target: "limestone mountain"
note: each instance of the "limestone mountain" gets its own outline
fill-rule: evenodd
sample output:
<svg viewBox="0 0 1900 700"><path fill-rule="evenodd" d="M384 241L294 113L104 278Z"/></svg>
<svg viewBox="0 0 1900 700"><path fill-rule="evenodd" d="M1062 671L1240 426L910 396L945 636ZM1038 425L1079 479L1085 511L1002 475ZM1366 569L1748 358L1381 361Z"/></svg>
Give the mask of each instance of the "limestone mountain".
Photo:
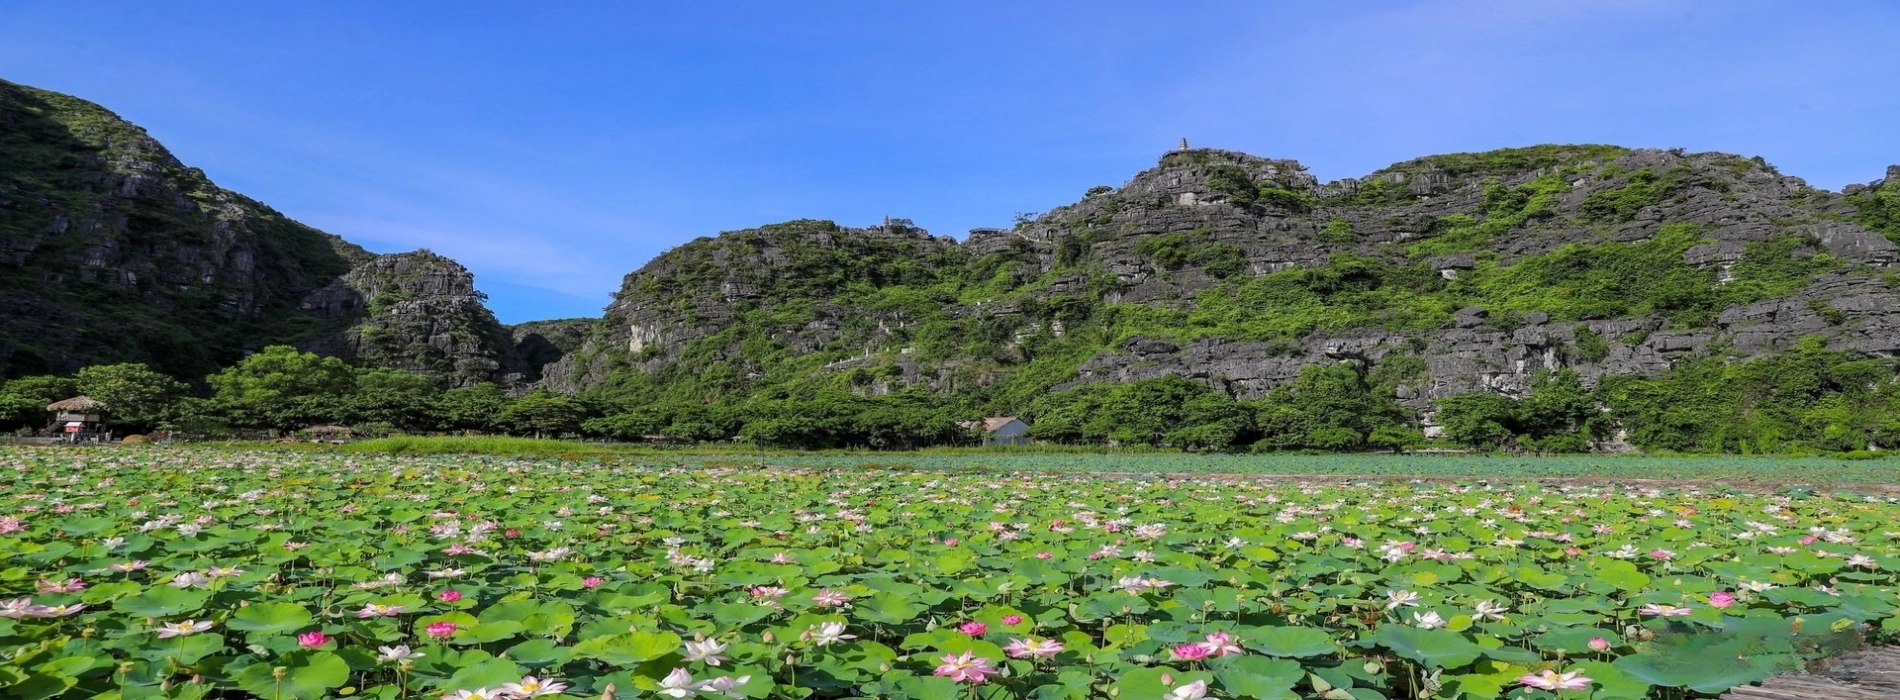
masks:
<svg viewBox="0 0 1900 700"><path fill-rule="evenodd" d="M1421 157L1357 178L1321 184L1298 162L1209 149L1173 151L1120 187L1094 187L1082 199L1006 229L977 229L964 242L933 236L901 220L862 229L803 220L703 238L671 250L631 274L586 340L543 370L545 386L568 391L601 387L638 399L700 402L833 386L873 395L914 387L966 397L973 407L1003 415L1054 389L1181 374L1241 398L1259 397L1316 363L1389 364L1404 371L1392 391L1415 408L1428 409L1432 399L1481 390L1522 397L1539 371L1572 367L1589 383L1609 374L1655 375L1686 357L1771 355L1815 335L1832 348L1888 356L1900 353L1900 298L1890 269L1900 255L1900 174L1841 193L1818 190L1754 157L1583 144Z"/></svg>
<svg viewBox="0 0 1900 700"><path fill-rule="evenodd" d="M351 357L361 362L428 372L452 384L505 379L516 372L512 341L487 310L465 269L428 253L378 256L336 236L293 221L266 205L217 186L199 169L186 166L140 128L94 103L0 80L0 376L69 372L89 364L141 361L180 378L196 380L267 344L292 343Z"/></svg>
<svg viewBox="0 0 1900 700"><path fill-rule="evenodd" d="M392 368L439 378L446 386L463 387L486 382L515 383L520 367L512 335L485 306L486 296L474 288L472 273L454 261L425 250L379 256L358 266L328 285L303 297L298 310L325 320L341 321L349 325L327 324L336 329L295 343L302 349L343 358L361 365Z"/></svg>

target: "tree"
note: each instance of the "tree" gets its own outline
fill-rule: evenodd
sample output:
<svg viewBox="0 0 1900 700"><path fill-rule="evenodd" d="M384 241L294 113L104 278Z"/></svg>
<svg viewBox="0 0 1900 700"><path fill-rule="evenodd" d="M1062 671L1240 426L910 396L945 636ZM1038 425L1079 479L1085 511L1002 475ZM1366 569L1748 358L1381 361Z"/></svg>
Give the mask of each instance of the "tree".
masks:
<svg viewBox="0 0 1900 700"><path fill-rule="evenodd" d="M1444 398L1434 402L1438 408L1436 422L1444 428L1444 435L1453 441L1475 448L1492 448L1503 444L1514 436L1512 427L1517 421L1517 402L1509 397L1487 393L1469 393Z"/></svg>
<svg viewBox="0 0 1900 700"><path fill-rule="evenodd" d="M1233 420L1236 434L1243 427L1237 424L1243 420L1232 400L1204 384L1176 375L1142 380L1116 388L1085 427L1086 432L1114 436L1117 440L1152 445L1162 444L1169 433L1196 425ZM1196 436L1204 438L1211 430Z"/></svg>
<svg viewBox="0 0 1900 700"><path fill-rule="evenodd" d="M1265 438L1263 446L1269 449L1309 448L1337 451L1360 449L1371 434L1383 428L1407 429L1415 422L1412 412L1395 401L1389 387L1372 385L1364 369L1356 363L1342 363L1306 366L1292 384L1277 388L1255 404L1255 422ZM1356 437L1350 440L1345 437L1349 432Z"/></svg>
<svg viewBox="0 0 1900 700"><path fill-rule="evenodd" d="M1101 406L1114 392L1115 386L1108 384L1088 384L1066 391L1044 395L1033 400L1021 415L1031 426L1027 434L1034 439L1066 444L1100 442L1108 438L1106 433L1090 423L1101 410Z"/></svg>
<svg viewBox="0 0 1900 700"><path fill-rule="evenodd" d="M148 427L153 426L165 419L188 390L186 385L143 364L125 363L110 365L96 365L81 369L75 377L78 392L103 403L115 422Z"/></svg>
<svg viewBox="0 0 1900 700"><path fill-rule="evenodd" d="M538 391L516 400L501 411L496 422L515 434L532 435L536 437L555 437L578 432L586 417L582 408L571 398L552 395L545 391Z"/></svg>
<svg viewBox="0 0 1900 700"><path fill-rule="evenodd" d="M1586 439L1599 436L1592 433L1603 432L1603 421L1599 420L1601 413L1591 392L1583 386L1576 372L1567 368L1553 373L1543 374L1533 379L1531 395L1519 403L1516 419L1520 430L1536 440L1563 434L1580 434Z"/></svg>
<svg viewBox="0 0 1900 700"><path fill-rule="evenodd" d="M356 388L356 371L335 357L321 357L286 346L271 346L206 379L214 391L214 398L235 425L242 427L265 427L283 430L296 429L313 423L334 420L344 411L343 401Z"/></svg>
<svg viewBox="0 0 1900 700"><path fill-rule="evenodd" d="M438 398L442 393L431 378L399 370L379 369L361 370L356 377L355 388L343 401L343 420L354 425L381 424L401 430L426 430L440 422Z"/></svg>
<svg viewBox="0 0 1900 700"><path fill-rule="evenodd" d="M436 404L436 424L439 429L467 431L489 431L497 429L497 420L502 411L507 407L509 400L501 388L494 384L485 382L472 387L452 389L442 393Z"/></svg>
<svg viewBox="0 0 1900 700"><path fill-rule="evenodd" d="M23 428L33 428L45 425L49 416L45 409L48 402L42 402L36 397L0 392L0 429L12 430Z"/></svg>
<svg viewBox="0 0 1900 700"><path fill-rule="evenodd" d="M1367 438L1367 444L1385 450L1389 450L1395 453L1402 453L1406 448L1424 442L1424 437L1421 431L1413 429L1394 426L1385 426L1375 429Z"/></svg>
<svg viewBox="0 0 1900 700"><path fill-rule="evenodd" d="M643 409L614 414L585 421L582 427L583 431L590 434L603 436L617 440L632 441L641 440L650 435L655 435L672 423L670 417L660 412L649 409Z"/></svg>
<svg viewBox="0 0 1900 700"><path fill-rule="evenodd" d="M41 411L44 412L44 406L79 394L78 384L73 378L45 375L16 378L6 382L4 386L0 386L0 394L14 395L38 403Z"/></svg>

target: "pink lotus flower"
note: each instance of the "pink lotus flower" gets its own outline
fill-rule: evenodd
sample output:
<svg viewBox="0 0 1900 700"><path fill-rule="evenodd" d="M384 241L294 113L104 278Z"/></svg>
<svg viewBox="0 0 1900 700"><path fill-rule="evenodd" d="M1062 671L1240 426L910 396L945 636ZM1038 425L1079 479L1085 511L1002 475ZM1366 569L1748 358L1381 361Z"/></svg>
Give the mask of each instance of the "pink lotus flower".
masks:
<svg viewBox="0 0 1900 700"><path fill-rule="evenodd" d="M1231 634L1223 631L1206 634L1206 641L1198 644L1212 656L1222 656L1245 653L1244 648L1240 646Z"/></svg>
<svg viewBox="0 0 1900 700"><path fill-rule="evenodd" d="M1552 670L1547 669L1537 674L1527 674L1516 679L1519 684L1546 690L1579 690L1588 688L1593 679L1582 675L1580 671L1565 672L1560 674Z"/></svg>
<svg viewBox="0 0 1900 700"><path fill-rule="evenodd" d="M455 602L462 599L463 595L459 590L449 589L439 592L436 596L438 600L445 602Z"/></svg>
<svg viewBox="0 0 1900 700"><path fill-rule="evenodd" d="M394 617L406 611L406 606L375 604L366 605L356 613L359 618L366 619L374 617Z"/></svg>
<svg viewBox="0 0 1900 700"><path fill-rule="evenodd" d="M1208 697L1206 680L1197 680L1174 689L1163 696L1162 700L1201 700ZM1168 675L1164 674L1164 684L1172 680Z"/></svg>
<svg viewBox="0 0 1900 700"><path fill-rule="evenodd" d="M1594 651L1601 652L1607 651L1611 648L1611 644L1604 637L1593 637L1588 643L1588 647Z"/></svg>
<svg viewBox="0 0 1900 700"><path fill-rule="evenodd" d="M439 639L448 637L452 635L457 631L458 627L456 623L443 621L430 624L424 629L430 637Z"/></svg>
<svg viewBox="0 0 1900 700"><path fill-rule="evenodd" d="M39 593L66 593L75 592L85 589L87 584L77 577L70 577L62 581L56 581L40 578L37 582L37 589Z"/></svg>
<svg viewBox="0 0 1900 700"><path fill-rule="evenodd" d="M966 651L959 655L945 655L939 659L944 663L935 669L934 675L947 677L956 682L968 682L976 685L985 682L988 676L998 673L988 658L976 657L970 652Z"/></svg>
<svg viewBox="0 0 1900 700"><path fill-rule="evenodd" d="M0 516L0 534L11 534L25 531L26 527L20 518L13 516Z"/></svg>
<svg viewBox="0 0 1900 700"><path fill-rule="evenodd" d="M1052 640L1032 638L1030 639L1012 639L1010 643L1005 646L1005 653L1014 658L1024 658L1037 657L1044 658L1051 657L1065 649L1062 643Z"/></svg>
<svg viewBox="0 0 1900 700"><path fill-rule="evenodd" d="M1646 604L1639 609L1639 614L1647 616L1657 616L1661 617L1676 616L1688 616L1694 611L1690 608L1685 606L1677 606L1666 604Z"/></svg>
<svg viewBox="0 0 1900 700"><path fill-rule="evenodd" d="M1047 560L1051 559L1053 555L1050 552L1044 551L1043 552L1039 552L1034 555L1036 559L1043 560Z"/></svg>
<svg viewBox="0 0 1900 700"><path fill-rule="evenodd" d="M1799 544L1804 545L1812 544L1818 540L1817 536L1810 535L1804 537L1799 540Z"/></svg>
<svg viewBox="0 0 1900 700"><path fill-rule="evenodd" d="M559 694L568 688L568 684L557 682L552 679L539 679L531 675L526 676L516 683L507 683L500 686L499 691L509 697L526 699Z"/></svg>
<svg viewBox="0 0 1900 700"><path fill-rule="evenodd" d="M958 538L948 538L943 541L944 545L953 547L958 545L960 541Z"/></svg>
<svg viewBox="0 0 1900 700"><path fill-rule="evenodd" d="M1012 626L1021 624L1024 620L1024 619L1021 615L1009 614L1002 617L1001 620L1002 624Z"/></svg>
<svg viewBox="0 0 1900 700"><path fill-rule="evenodd" d="M590 576L582 579L582 585L586 588L592 589L600 586L605 582L602 578L595 576Z"/></svg>
<svg viewBox="0 0 1900 700"><path fill-rule="evenodd" d="M1660 548L1650 551L1647 556L1660 560L1668 560L1674 557L1674 553L1669 550Z"/></svg>
<svg viewBox="0 0 1900 700"><path fill-rule="evenodd" d="M297 640L300 647L308 649L312 649L320 647L332 640L327 635L320 631L313 631L297 635Z"/></svg>
<svg viewBox="0 0 1900 700"><path fill-rule="evenodd" d="M1720 609L1725 609L1730 607L1735 604L1737 599L1735 595L1726 591L1719 591L1709 595L1709 604L1713 607Z"/></svg>
<svg viewBox="0 0 1900 700"><path fill-rule="evenodd" d="M1207 647L1200 643L1187 643L1174 646L1170 652L1174 659L1185 661L1198 661L1206 658L1212 653Z"/></svg>
<svg viewBox="0 0 1900 700"><path fill-rule="evenodd" d="M819 606L830 607L849 607L849 596L843 592L830 589L823 589L812 597L812 601Z"/></svg>
<svg viewBox="0 0 1900 700"><path fill-rule="evenodd" d="M958 630L963 633L972 636L981 636L987 632L987 624L976 621L969 621L959 625Z"/></svg>

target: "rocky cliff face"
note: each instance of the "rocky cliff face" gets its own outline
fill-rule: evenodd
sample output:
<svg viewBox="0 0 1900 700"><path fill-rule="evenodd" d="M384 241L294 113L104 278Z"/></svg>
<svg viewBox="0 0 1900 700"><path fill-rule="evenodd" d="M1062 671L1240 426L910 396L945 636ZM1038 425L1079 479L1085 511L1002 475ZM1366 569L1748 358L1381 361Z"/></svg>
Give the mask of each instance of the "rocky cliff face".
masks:
<svg viewBox="0 0 1900 700"><path fill-rule="evenodd" d="M582 350L598 323L597 319L576 318L529 322L509 327L516 356L519 360L523 383L538 383L544 379L544 368L558 363L568 355Z"/></svg>
<svg viewBox="0 0 1900 700"><path fill-rule="evenodd" d="M1428 366L1416 384L1400 387L1401 397L1423 409L1431 399L1481 390L1522 397L1536 371L1571 367L1591 383L1605 374L1655 375L1677 359L1715 351L1747 358L1789 349L1803 335L1823 335L1831 347L1887 356L1900 352L1900 300L1884 270L1900 259L1900 246L1851 222L1857 209L1839 194L1817 190L1760 162L1727 155L1588 147L1544 147L1479 166L1461 155L1404 162L1363 178L1317 185L1296 165L1222 152L1174 153L1112 195L1056 210L1027 228L1027 235L1050 260L1065 239L1097 225L1115 233L1089 247L1117 277L1113 295L1142 302L1193 306L1192 295L1218 281L1200 269L1171 274L1134 250L1144 238L1159 233L1206 230L1208 245L1237 245L1250 275L1320 266L1339 253L1365 256L1392 265L1423 264L1450 281L1480 265L1506 267L1575 246L1635 244L1653 240L1667 224L1691 226L1700 239L1680 254L1680 263L1711 275L1714 287L1728 283L1752 246L1787 240L1789 256L1831 256L1841 263L1800 283L1789 296L1727 307L1701 323L1685 324L1658 313L1559 319L1539 309L1458 308L1434 328L1361 328L1313 333L1292 342L1248 342L1210 336L1185 342L1140 337L1104 350L1080 366L1073 383L1138 380L1172 373L1201 379L1247 398L1289 381L1308 363L1346 361L1377 362L1392 353L1418 355ZM1432 244L1457 233L1447 219L1479 222L1499 215L1486 199L1559 176L1538 213L1459 249ZM1239 206L1222 188L1208 185L1207 172L1223 162L1245 169L1252 179L1281 182L1303 202L1291 207Z"/></svg>
<svg viewBox="0 0 1900 700"><path fill-rule="evenodd" d="M463 387L490 381L510 385L521 382L523 364L515 352L515 340L485 306L486 296L475 289L472 274L453 260L425 251L380 256L355 268L328 285L305 296L299 309L322 319L346 322L346 327L299 342L301 349L344 358L362 365L399 369L437 378L446 386Z"/></svg>
<svg viewBox="0 0 1900 700"><path fill-rule="evenodd" d="M143 130L97 105L65 95L0 81L0 376L68 372L96 362L144 362L176 376L194 381L268 344L298 344L374 364L424 371L457 385L480 378L505 379L514 372L512 340L489 315L466 270L451 261L424 253L378 257L334 235L302 225L256 201L214 185L200 170L184 165Z"/></svg>
<svg viewBox="0 0 1900 700"><path fill-rule="evenodd" d="M935 237L903 221L867 228L848 228L826 221L796 221L696 240L662 255L627 277L599 323L578 348L543 369L545 387L574 392L603 384L614 371L660 372L684 360L715 362L755 379L769 369L763 362L746 360L740 347L753 330L766 335L752 340L769 344L789 356L810 356L846 336L847 328L866 323L881 325L889 314L854 303L857 290L933 283L944 270L959 269L966 256L953 238ZM741 321L775 315L767 327L754 327ZM696 347L707 354L685 357L685 350Z"/></svg>
<svg viewBox="0 0 1900 700"><path fill-rule="evenodd" d="M696 241L663 255L628 277L612 307L581 347L546 367L544 383L564 391L599 386L612 378L692 383L705 395L836 379L873 393L915 385L938 391L995 390L1000 401L1089 382L1123 382L1171 374L1194 378L1244 398L1261 396L1314 362L1378 363L1396 354L1417 357L1425 368L1398 389L1400 398L1423 409L1435 398L1478 390L1523 396L1536 372L1569 366L1592 382L1607 374L1654 375L1681 358L1716 353L1744 357L1775 353L1812 334L1832 347L1890 356L1900 351L1900 299L1888 270L1900 257L1877 207L1890 199L1900 223L1900 176L1840 193L1817 190L1759 160L1723 154L1588 146L1545 146L1410 160L1362 177L1321 184L1298 163L1217 150L1175 151L1119 188L1097 187L1081 200L1009 229L979 229L960 245L905 225L853 229L801 221ZM697 377L728 371L733 375L709 387Z"/></svg>

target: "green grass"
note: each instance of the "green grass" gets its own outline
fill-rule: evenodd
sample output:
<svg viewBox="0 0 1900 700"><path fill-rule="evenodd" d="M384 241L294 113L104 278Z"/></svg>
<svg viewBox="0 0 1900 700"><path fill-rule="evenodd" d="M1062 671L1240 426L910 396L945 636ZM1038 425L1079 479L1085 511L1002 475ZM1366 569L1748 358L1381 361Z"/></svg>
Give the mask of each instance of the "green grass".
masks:
<svg viewBox="0 0 1900 700"><path fill-rule="evenodd" d="M455 455L565 459L604 459L697 466L770 465L774 466L858 469L871 467L955 471L1039 471L1073 473L1206 474L1285 476L1461 478L1586 478L1766 484L1880 484L1900 482L1900 462L1857 454L1841 457L1564 455L1543 457L1511 455L1269 454L1189 454L1153 448L1127 449L1020 446L937 448L916 452L826 451L814 452L763 450L746 446L665 446L597 443L505 437L391 437L338 446L302 446L307 449L402 455Z"/></svg>
<svg viewBox="0 0 1900 700"><path fill-rule="evenodd" d="M1524 456L1352 454L1344 455L1252 454L940 454L896 453L888 454L799 454L738 456L676 455L685 464L724 465L752 463L799 467L875 467L969 471L1044 471L1078 473L1217 474L1284 476L1462 478L1586 478L1711 483L1792 484L1890 484L1900 480L1900 462L1889 460L1843 460L1824 457L1644 456L1573 455L1540 457Z"/></svg>
<svg viewBox="0 0 1900 700"><path fill-rule="evenodd" d="M499 456L570 457L651 454L658 450L638 446L498 436L402 436L367 440L340 446L342 451L400 455L449 455L453 454Z"/></svg>

